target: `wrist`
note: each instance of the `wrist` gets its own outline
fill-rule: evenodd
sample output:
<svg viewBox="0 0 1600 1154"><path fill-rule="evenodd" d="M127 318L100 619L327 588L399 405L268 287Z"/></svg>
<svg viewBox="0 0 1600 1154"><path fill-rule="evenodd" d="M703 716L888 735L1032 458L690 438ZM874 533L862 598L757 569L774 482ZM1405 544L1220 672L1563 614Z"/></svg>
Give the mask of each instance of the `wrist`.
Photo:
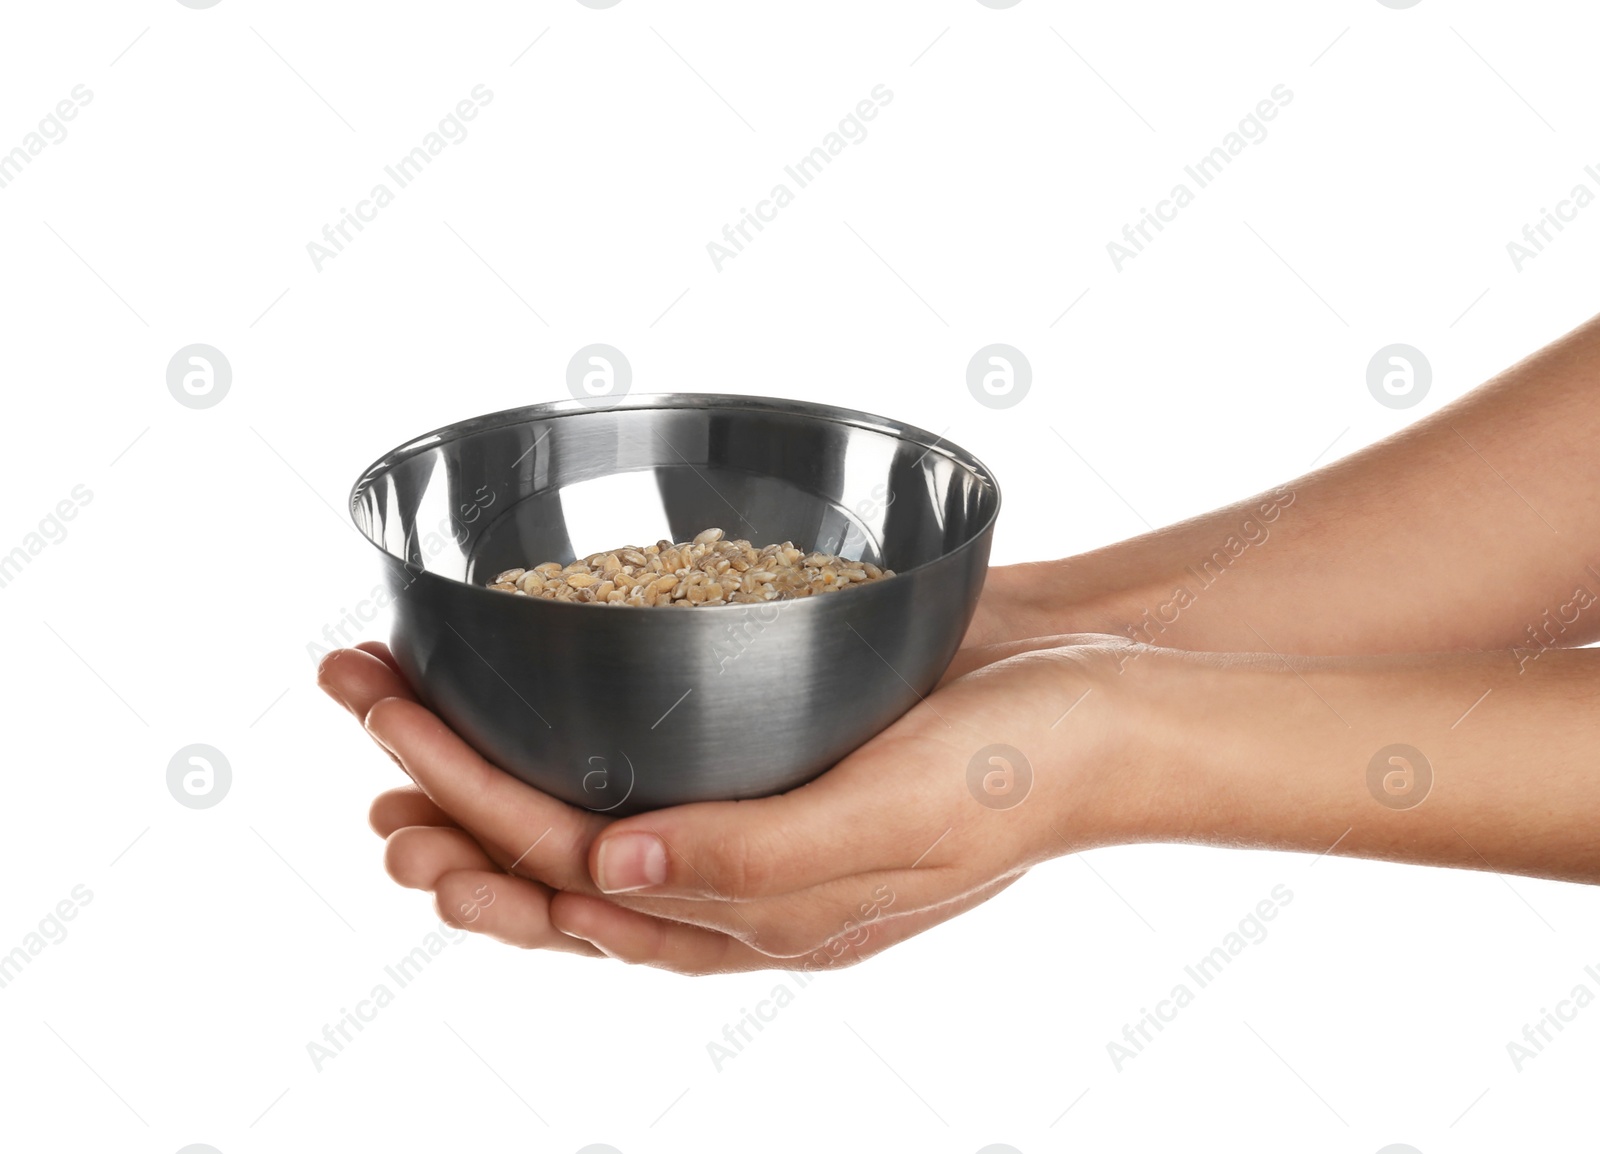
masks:
<svg viewBox="0 0 1600 1154"><path fill-rule="evenodd" d="M1079 557L1015 564L991 569L986 580L982 617L974 622L974 634L967 644L990 645L1036 638L1085 633L1127 634L1127 624L1138 616L1129 609L1138 596L1124 589L1105 587L1085 572Z"/></svg>
<svg viewBox="0 0 1600 1154"><path fill-rule="evenodd" d="M1190 555L1163 531L1129 542L1069 558L1001 569L1004 594L1000 601L1026 632L1015 636L1050 636L1065 633L1103 633L1173 649L1250 652L1261 650L1261 637L1243 623L1242 614L1247 611L1252 619L1265 612L1264 603L1281 601L1282 589L1261 588L1248 571L1226 568L1235 556L1231 549L1218 551L1209 562L1200 550L1196 564L1184 565L1180 559ZM1237 549L1247 548L1241 537L1228 538ZM1272 624L1257 622L1272 634Z"/></svg>
<svg viewBox="0 0 1600 1154"><path fill-rule="evenodd" d="M1363 773L1370 756L1396 732L1405 733L1404 678L1397 682L1357 661L1300 658L1293 665L1276 655L1205 653L1133 645L1115 685L1114 770L1126 784L1108 830L1118 842L1177 842L1264 848L1323 849L1371 813Z"/></svg>
<svg viewBox="0 0 1600 1154"><path fill-rule="evenodd" d="M1198 693L1209 672L1202 661L1186 663L1193 656L1108 636L1086 643L1035 650L1007 661L1037 662L1050 673L1032 722L1042 739L1039 745L1044 825L1039 841L1043 858L1102 846L1177 839L1189 783L1180 764L1185 740L1203 740L1197 730L1184 734L1183 726L1205 721L1203 714L1191 719L1180 705L1185 695Z"/></svg>
<svg viewBox="0 0 1600 1154"><path fill-rule="evenodd" d="M1312 716L1305 703L1322 708L1296 675L1274 659L1181 651L1125 641L1119 644L1097 645L1091 694L1080 709L1097 704L1085 719L1092 727L1092 788L1078 790L1065 804L1078 812L1071 818L1099 845L1174 842L1252 841L1261 806L1271 805L1296 792L1293 783L1283 781L1284 742L1338 743L1346 734L1334 715Z"/></svg>

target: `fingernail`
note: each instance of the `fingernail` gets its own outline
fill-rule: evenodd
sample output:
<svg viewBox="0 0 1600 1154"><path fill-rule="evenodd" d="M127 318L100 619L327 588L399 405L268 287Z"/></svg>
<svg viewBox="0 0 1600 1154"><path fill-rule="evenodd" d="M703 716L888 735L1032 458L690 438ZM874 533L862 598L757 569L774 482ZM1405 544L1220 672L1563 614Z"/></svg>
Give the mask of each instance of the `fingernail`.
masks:
<svg viewBox="0 0 1600 1154"><path fill-rule="evenodd" d="M394 763L399 768L416 783L416 777L398 754L393 744L387 741L373 722L376 709L375 704L362 719L364 727L371 737Z"/></svg>
<svg viewBox="0 0 1600 1154"><path fill-rule="evenodd" d="M318 682L319 687L331 698L337 703L348 711L353 712L349 702L345 697L324 680L319 677Z"/></svg>
<svg viewBox="0 0 1600 1154"><path fill-rule="evenodd" d="M317 683L320 688L343 707L350 711L350 705L347 699L330 684L329 677L332 667L343 651L335 650L323 658L319 663L317 673Z"/></svg>
<svg viewBox="0 0 1600 1154"><path fill-rule="evenodd" d="M371 711L363 721L364 726L369 734L375 741L392 755L396 752L392 745L386 741L373 721Z"/></svg>
<svg viewBox="0 0 1600 1154"><path fill-rule="evenodd" d="M663 883L667 875L666 849L662 841L652 833L628 832L607 838L601 844L598 854L595 882L602 892L611 893L625 892Z"/></svg>
<svg viewBox="0 0 1600 1154"><path fill-rule="evenodd" d="M608 958L618 961L618 955L609 949L602 943L592 938L584 937L583 935L567 932L566 936L578 941L584 942L592 946Z"/></svg>

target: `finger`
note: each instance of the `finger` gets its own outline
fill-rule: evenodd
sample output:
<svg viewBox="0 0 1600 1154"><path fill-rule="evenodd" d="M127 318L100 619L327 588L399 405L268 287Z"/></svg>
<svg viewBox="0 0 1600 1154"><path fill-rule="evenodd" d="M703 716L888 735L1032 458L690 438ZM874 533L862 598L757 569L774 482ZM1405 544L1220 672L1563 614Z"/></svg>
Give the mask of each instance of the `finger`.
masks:
<svg viewBox="0 0 1600 1154"><path fill-rule="evenodd" d="M439 877L434 899L439 916L448 923L520 948L554 950L594 957L605 955L589 942L569 936L552 925L550 911L552 890L536 882L484 870L462 869Z"/></svg>
<svg viewBox="0 0 1600 1154"><path fill-rule="evenodd" d="M609 956L633 964L642 964L688 975L702 975L779 968L805 971L822 970L853 965L940 922L980 904L1016 880L1015 876L996 881L960 898L929 909L884 918L868 925L847 930L800 956L765 953L718 931L654 918L603 899L558 892L551 899L550 914L553 924L568 934L594 943Z"/></svg>
<svg viewBox="0 0 1600 1154"><path fill-rule="evenodd" d="M397 675L404 677L397 661L387 645L378 641L367 640L358 643L353 647L364 651L378 658L393 669Z"/></svg>
<svg viewBox="0 0 1600 1154"><path fill-rule="evenodd" d="M323 657L318 666L317 679L321 688L358 718L363 718L375 702L387 697L398 697L415 701L415 696L409 685L394 666L382 656L360 647L336 650Z"/></svg>
<svg viewBox="0 0 1600 1154"><path fill-rule="evenodd" d="M605 955L631 964L643 964L687 975L740 972L774 967L773 959L728 936L714 930L654 918L592 896L557 891L550 901L551 923L570 936L595 944Z"/></svg>
<svg viewBox="0 0 1600 1154"><path fill-rule="evenodd" d="M318 684L326 693L358 718L363 718L374 702L390 696L398 696L415 701L413 693L394 667L381 656L359 648L334 650L324 657L318 667ZM403 771L404 767L391 751L384 751Z"/></svg>
<svg viewBox="0 0 1600 1154"><path fill-rule="evenodd" d="M384 863L387 872L397 884L411 889L434 890L441 877L455 870L496 871L496 865L473 839L463 831L429 826L408 826L396 830L386 838Z"/></svg>
<svg viewBox="0 0 1600 1154"><path fill-rule="evenodd" d="M408 826L428 826L457 827L458 823L435 804L415 784L384 791L375 798L369 810L369 823L379 836L386 838L398 829Z"/></svg>
<svg viewBox="0 0 1600 1154"><path fill-rule="evenodd" d="M484 846L462 829L455 820L438 807L415 785L387 791L375 800L369 817L375 831L387 839L398 831L411 827L431 828L456 832L471 843L494 867L509 872L513 863L513 855L506 854L493 845ZM424 884L414 888L431 888L431 884Z"/></svg>
<svg viewBox="0 0 1600 1154"><path fill-rule="evenodd" d="M399 762L433 802L492 852L499 850L515 863L519 873L535 876L563 889L595 890L585 866L590 840L607 822L602 816L569 806L531 787L486 761L436 716L416 702L392 696L375 703L366 716L367 729Z"/></svg>
<svg viewBox="0 0 1600 1154"><path fill-rule="evenodd" d="M996 875L1012 864L1011 841L995 840L997 811L974 805L967 780L977 740L1002 735L1026 745L1051 739L1044 724L1065 689L1077 691L1086 680L1085 661L1073 648L1021 652L958 681L919 703L886 730L822 776L787 794L747 801L698 803L617 820L600 831L590 851L590 871L601 892L741 902L797 892L835 879L911 867L949 838L927 864L936 866L964 854L990 861ZM1005 677L1008 667L1038 665L1040 674L1019 681ZM1097 638L1108 649L1118 639Z"/></svg>
<svg viewBox="0 0 1600 1154"><path fill-rule="evenodd" d="M805 972L838 968L859 963L938 924L960 915L995 896L1023 876L1020 872L992 882L958 898L927 908L891 915L881 920L865 924L839 935L808 953L800 965L789 967Z"/></svg>
<svg viewBox="0 0 1600 1154"><path fill-rule="evenodd" d="M740 902L795 892L841 877L907 867L948 828L939 814L959 811L964 767L951 767L952 750L918 737L894 737L890 730L816 780L785 795L744 801L697 803L618 820L601 831L589 853L590 872L600 891ZM893 815L893 830L886 828L886 815Z"/></svg>
<svg viewBox="0 0 1600 1154"><path fill-rule="evenodd" d="M800 957L890 918L939 907L991 883L991 879L970 877L957 866L922 866L913 870L898 870L841 878L806 890L749 901L714 901L674 898L649 898L630 893L611 895L609 900L621 907L653 917L719 931L771 957Z"/></svg>

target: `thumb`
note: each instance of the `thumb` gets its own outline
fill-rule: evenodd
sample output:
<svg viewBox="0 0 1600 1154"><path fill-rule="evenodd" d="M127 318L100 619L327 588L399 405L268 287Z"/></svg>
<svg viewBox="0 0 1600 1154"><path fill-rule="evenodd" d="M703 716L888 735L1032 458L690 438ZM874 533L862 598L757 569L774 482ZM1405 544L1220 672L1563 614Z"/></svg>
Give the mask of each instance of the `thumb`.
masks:
<svg viewBox="0 0 1600 1154"><path fill-rule="evenodd" d="M744 801L695 803L622 819L606 827L590 848L589 869L598 888L607 893L642 891L652 896L741 901L778 896L873 870L909 868L949 826L940 816L953 811L957 798L928 784L953 781L960 789L961 775L942 765L952 754L931 741L880 739L814 781L784 795Z"/></svg>

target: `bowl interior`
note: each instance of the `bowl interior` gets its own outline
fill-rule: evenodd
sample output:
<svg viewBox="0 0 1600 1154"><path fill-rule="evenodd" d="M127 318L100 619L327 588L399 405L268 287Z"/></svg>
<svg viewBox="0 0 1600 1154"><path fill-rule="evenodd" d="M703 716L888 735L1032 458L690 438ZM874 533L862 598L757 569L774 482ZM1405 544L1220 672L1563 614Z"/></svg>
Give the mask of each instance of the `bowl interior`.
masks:
<svg viewBox="0 0 1600 1154"><path fill-rule="evenodd" d="M847 410L758 398L676 395L630 398L613 408L590 408L571 401L504 412L438 431L393 452L367 471L352 493L352 512L360 529L383 549L415 569L481 585L503 569L668 539L680 542L713 525L759 546L784 541L905 571L948 554L980 535L998 510L999 490L982 464L928 432Z"/></svg>

